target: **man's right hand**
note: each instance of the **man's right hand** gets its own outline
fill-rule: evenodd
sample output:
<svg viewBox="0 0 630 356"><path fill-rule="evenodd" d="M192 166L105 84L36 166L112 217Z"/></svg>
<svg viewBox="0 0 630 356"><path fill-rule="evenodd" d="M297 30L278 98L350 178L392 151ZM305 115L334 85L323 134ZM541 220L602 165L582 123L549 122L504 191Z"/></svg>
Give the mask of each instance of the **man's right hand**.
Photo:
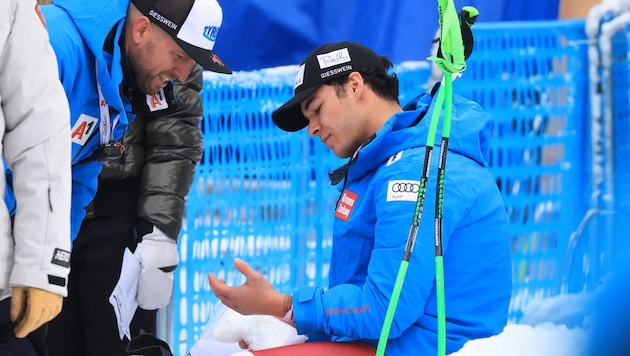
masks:
<svg viewBox="0 0 630 356"><path fill-rule="evenodd" d="M59 314L62 308L63 300L62 296L42 289L30 287L17 286L12 288L10 317L14 324L14 331L17 338L24 338L33 331Z"/></svg>
<svg viewBox="0 0 630 356"><path fill-rule="evenodd" d="M274 290L273 286L259 273L243 260L239 258L235 258L233 263L236 269L246 277L246 282L239 286L228 286L224 280L218 279L213 273L209 273L208 277L210 286L216 297L220 299L223 304L243 315L271 315L281 318L286 314L285 305L285 299L286 295Z"/></svg>

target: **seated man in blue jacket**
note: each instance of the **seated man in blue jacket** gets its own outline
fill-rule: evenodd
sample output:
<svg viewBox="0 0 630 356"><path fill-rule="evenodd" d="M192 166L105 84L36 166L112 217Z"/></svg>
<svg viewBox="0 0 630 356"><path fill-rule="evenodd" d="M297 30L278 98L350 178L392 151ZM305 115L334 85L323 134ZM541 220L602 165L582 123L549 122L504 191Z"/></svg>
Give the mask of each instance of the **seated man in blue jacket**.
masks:
<svg viewBox="0 0 630 356"><path fill-rule="evenodd" d="M407 241L415 210L432 112L441 108L434 104L438 86L402 108L398 101L398 79L387 71L393 66L390 60L357 43L341 42L321 46L308 55L299 68L295 81L295 96L272 114L274 124L286 131L297 131L307 127L309 135L318 137L336 156L350 160L330 176L338 178L340 196L336 206L328 288L304 285L289 296L275 291L270 283L243 260L236 259L234 265L248 280L241 286L229 286L210 273L209 280L213 292L224 304L243 314L266 314L281 318L297 328L297 332L315 339L334 341L326 349L332 354L346 354L347 342L363 342L375 348L378 342ZM452 123L444 183L442 231L446 314L446 354L455 352L471 339L487 337L501 332L506 324L511 293L511 255L507 217L502 197L487 166L488 145L492 119L478 104L456 96L453 102ZM437 354L438 335L434 230L435 208L435 189L427 189L422 218L384 353L389 356ZM430 173L430 187L435 182L437 159L434 159Z"/></svg>

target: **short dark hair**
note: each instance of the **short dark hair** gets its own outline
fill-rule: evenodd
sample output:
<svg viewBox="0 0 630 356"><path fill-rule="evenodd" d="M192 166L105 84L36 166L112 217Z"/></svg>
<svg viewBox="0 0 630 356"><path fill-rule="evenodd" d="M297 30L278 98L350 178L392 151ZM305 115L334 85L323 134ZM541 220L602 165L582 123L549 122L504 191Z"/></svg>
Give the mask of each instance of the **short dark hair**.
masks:
<svg viewBox="0 0 630 356"><path fill-rule="evenodd" d="M385 56L381 56L381 60L383 61L384 69L378 68L368 68L355 71L361 74L366 84L374 91L377 96L387 100L398 102L399 90L399 82L396 73L390 74L386 71L393 67L391 60ZM341 87L349 81L349 74L342 76L336 78L325 84L334 85L332 86Z"/></svg>

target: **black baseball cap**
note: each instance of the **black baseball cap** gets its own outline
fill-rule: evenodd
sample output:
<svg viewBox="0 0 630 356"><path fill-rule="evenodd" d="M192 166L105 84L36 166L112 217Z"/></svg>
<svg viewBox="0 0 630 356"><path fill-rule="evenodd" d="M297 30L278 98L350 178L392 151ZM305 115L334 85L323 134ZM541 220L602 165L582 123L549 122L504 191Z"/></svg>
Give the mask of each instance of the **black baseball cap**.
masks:
<svg viewBox="0 0 630 356"><path fill-rule="evenodd" d="M211 71L220 73L231 74L232 72L219 58L213 50L223 17L222 9L216 0L131 0L132 4L144 15L170 35L187 54L203 67Z"/></svg>
<svg viewBox="0 0 630 356"><path fill-rule="evenodd" d="M301 110L300 103L314 93L318 88L336 78L357 71L372 68L386 70L382 57L369 48L360 44L351 42L338 42L320 46L309 54L299 67L295 78L294 95L291 99L272 113L273 121L280 129L291 132L300 130L308 125L308 121L304 116Z"/></svg>

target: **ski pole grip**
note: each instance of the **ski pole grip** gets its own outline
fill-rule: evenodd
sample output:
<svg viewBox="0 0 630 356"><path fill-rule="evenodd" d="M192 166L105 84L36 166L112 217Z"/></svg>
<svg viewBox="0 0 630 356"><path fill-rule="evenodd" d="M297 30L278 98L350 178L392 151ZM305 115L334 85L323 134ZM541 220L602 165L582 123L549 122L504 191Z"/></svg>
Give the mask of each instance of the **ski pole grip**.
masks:
<svg viewBox="0 0 630 356"><path fill-rule="evenodd" d="M461 11L460 14L461 18L469 25L467 26L472 26L475 22L479 14L479 13L478 9L472 6L464 6Z"/></svg>

